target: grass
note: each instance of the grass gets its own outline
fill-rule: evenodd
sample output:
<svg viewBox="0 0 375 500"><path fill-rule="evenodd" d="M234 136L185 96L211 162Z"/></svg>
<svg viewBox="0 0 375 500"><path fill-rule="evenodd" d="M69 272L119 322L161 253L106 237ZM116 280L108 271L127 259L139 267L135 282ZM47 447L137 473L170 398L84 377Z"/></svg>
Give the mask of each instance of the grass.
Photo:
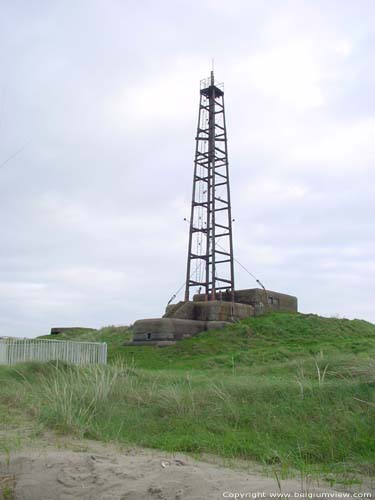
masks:
<svg viewBox="0 0 375 500"><path fill-rule="evenodd" d="M187 339L174 345L160 349L148 346L126 347L122 345L132 337L131 328L123 327L108 327L89 333L66 333L52 337L63 340L102 341L108 343L108 356L110 362L119 359L138 367L150 370L159 369L186 370L195 369L202 370L242 368L246 370L255 365L267 365L267 373L280 363L284 363L287 370L288 365L306 357L318 357L320 353L347 356L354 360L365 358L375 351L375 325L362 320L352 320L333 318L325 318L314 315L279 313L247 319L223 330L205 332L200 336Z"/></svg>
<svg viewBox="0 0 375 500"><path fill-rule="evenodd" d="M0 409L10 405L14 412L26 411L42 426L66 433L107 441L116 441L172 451L216 454L228 459L237 458L256 461L276 469L278 474L297 469L304 473L317 471L330 477L333 473L350 482L363 474L371 476L375 471L375 326L365 321L321 318L315 315L272 314L246 320L220 331L206 333L162 349L151 347L123 347L122 343L130 337L130 329L110 327L88 334L67 333L59 337L108 342L110 362L107 366L75 367L57 363L19 365L17 369L1 368L0 378L5 391L0 393Z"/></svg>

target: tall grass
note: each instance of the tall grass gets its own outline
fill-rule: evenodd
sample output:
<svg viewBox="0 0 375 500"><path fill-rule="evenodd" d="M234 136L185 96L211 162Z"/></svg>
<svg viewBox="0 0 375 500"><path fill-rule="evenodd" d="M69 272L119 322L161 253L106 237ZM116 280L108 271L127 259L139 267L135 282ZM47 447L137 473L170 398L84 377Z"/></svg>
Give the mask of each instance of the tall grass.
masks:
<svg viewBox="0 0 375 500"><path fill-rule="evenodd" d="M297 467L315 464L354 463L375 464L375 435L374 363L349 370L343 363L342 370L329 370L327 360L305 359L304 368L271 376L260 373L232 374L193 372L186 374L178 372L148 372L118 362L108 366L66 367L58 368L51 366L49 373L42 373L32 385L31 400L41 422L62 432L71 432L84 436L104 440L115 440L174 451L201 452L215 453L227 457L238 457L258 460L266 464L274 463Z"/></svg>
<svg viewBox="0 0 375 500"><path fill-rule="evenodd" d="M249 319L217 332L211 331L163 349L144 347L125 347L121 344L130 337L130 330L109 328L92 333L83 332L87 339L108 341L110 362L108 366L72 367L62 363L28 364L13 370L0 368L1 389L0 393L0 421L10 403L18 417L27 411L39 424L63 432L106 441L111 440L174 451L209 453L224 457L256 460L280 469L297 468L305 474L306 470L332 471L343 468L347 471L375 473L375 326L363 321L320 318L313 315L272 314Z"/></svg>

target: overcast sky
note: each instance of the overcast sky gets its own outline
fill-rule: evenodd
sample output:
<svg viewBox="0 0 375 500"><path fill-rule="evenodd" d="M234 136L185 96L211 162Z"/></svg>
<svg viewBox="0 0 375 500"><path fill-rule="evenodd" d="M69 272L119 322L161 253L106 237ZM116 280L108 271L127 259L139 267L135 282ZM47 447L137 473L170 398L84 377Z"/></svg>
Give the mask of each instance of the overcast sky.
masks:
<svg viewBox="0 0 375 500"><path fill-rule="evenodd" d="M161 316L168 300L185 280L188 226L183 220L189 212L200 79L207 77L214 57L216 78L225 84L234 225L235 256L270 289L298 295L300 311L375 321L374 296L375 266L374 205L375 59L374 2L362 0L283 0L151 0L62 0L58 1L0 0L0 164L22 149L0 169L0 335L33 336L48 333L51 326L93 326L129 324L140 318ZM246 288L258 285L237 265L236 288Z"/></svg>

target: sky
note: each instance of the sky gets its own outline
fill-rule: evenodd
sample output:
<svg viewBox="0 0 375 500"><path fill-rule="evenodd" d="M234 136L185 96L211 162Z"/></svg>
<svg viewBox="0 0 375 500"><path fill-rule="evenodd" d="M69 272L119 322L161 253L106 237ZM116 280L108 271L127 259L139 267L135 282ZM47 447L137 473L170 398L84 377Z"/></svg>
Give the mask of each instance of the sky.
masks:
<svg viewBox="0 0 375 500"><path fill-rule="evenodd" d="M375 241L374 231L375 33L373 26L375 3L367 0L230 0L79 0L0 0L0 335L32 337L49 333L50 327L128 325L138 319L161 316L169 299L185 280L189 215L200 80L208 76L214 59L216 79L224 82L231 182L235 257L270 289L298 296L300 312L374 321ZM236 288L254 288L258 284L239 266L235 267Z"/></svg>

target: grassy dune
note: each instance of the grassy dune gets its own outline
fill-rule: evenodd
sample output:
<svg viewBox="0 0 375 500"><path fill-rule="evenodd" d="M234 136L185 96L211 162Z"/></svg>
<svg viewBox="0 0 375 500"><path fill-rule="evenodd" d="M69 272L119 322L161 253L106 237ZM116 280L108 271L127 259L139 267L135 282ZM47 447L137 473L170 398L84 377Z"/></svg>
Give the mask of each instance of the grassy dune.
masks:
<svg viewBox="0 0 375 500"><path fill-rule="evenodd" d="M301 359L319 356L322 351L326 355L331 354L352 356L353 360L372 357L375 352L375 325L362 320L352 320L333 318L325 318L314 315L275 313L241 321L223 330L206 332L198 337L187 339L172 346L160 349L152 347L123 347L123 343L131 338L131 328L121 327L107 327L93 332L73 333L68 332L57 336L45 336L40 338L53 338L63 340L102 341L108 343L108 353L110 362L116 359L121 359L138 367L148 369L195 369L202 370L218 368L224 369L236 367L247 370L253 366L266 365L272 371L273 363L286 362L286 370L290 361L295 362Z"/></svg>
<svg viewBox="0 0 375 500"><path fill-rule="evenodd" d="M209 332L162 349L147 347L130 348L120 345L131 335L129 329L109 327L92 333L90 339L108 341L110 361L109 366L75 367L55 363L19 365L16 369L2 368L0 372L1 383L0 406L10 405L17 414L24 409L41 426L106 441L112 440L175 451L211 453L225 457L255 460L283 471L294 469L306 472L316 471L339 474L351 480L361 474L375 474L375 326L365 321L321 318L313 315L271 314L263 317L248 319L219 332ZM87 333L74 335L75 339L89 340ZM74 337L68 333L58 338Z"/></svg>

